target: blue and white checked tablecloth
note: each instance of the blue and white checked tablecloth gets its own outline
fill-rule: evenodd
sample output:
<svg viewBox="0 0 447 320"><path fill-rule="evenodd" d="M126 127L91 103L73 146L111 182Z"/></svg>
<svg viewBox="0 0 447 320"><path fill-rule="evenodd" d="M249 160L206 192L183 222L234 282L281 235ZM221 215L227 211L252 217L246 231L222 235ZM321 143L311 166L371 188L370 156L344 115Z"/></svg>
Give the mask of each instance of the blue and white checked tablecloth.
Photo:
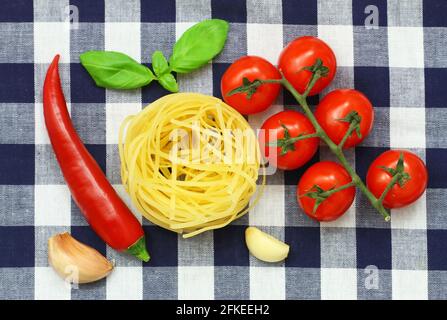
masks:
<svg viewBox="0 0 447 320"><path fill-rule="evenodd" d="M190 299L331 299L335 298L362 299L447 299L447 86L447 0L261 0L140 0L125 1L61 0L7 0L0 5L0 299ZM42 83L48 65L56 52L62 55L61 76L74 123L85 143L118 191L127 199L120 184L117 133L121 119L167 93L156 84L140 90L126 92L98 89L79 62L79 54L90 49L122 51L149 65L152 51L159 49L169 55L176 38L193 23L212 16L230 21L230 34L223 53L210 64L195 73L178 77L181 91L193 91L220 96L220 76L234 59L247 54L261 55L275 63L283 46L300 35L318 35L331 45L337 56L339 68L331 88L353 87L364 92L375 105L376 119L373 132L360 147L348 151L348 156L363 178L372 159L388 148L408 148L420 155L427 162L430 178L427 193L412 207L393 212L392 223L385 223L360 193L351 209L337 222L319 224L305 217L297 206L295 196L296 184L305 168L291 172L279 172L269 177L266 192L260 204L247 216L226 228L187 240L144 221L151 261L145 264L109 249L89 228L71 199L49 144L42 116ZM68 230L77 238L93 246L116 262L116 270L104 281L69 289L55 274L47 262L47 240L52 234ZM247 225L256 225L291 244L291 253L284 264L267 265L250 257L244 243L244 230ZM250 123L258 127L267 116L285 108L298 108L290 96L286 94L264 114L249 117ZM376 5L380 25L374 29L365 29L365 20L370 13L368 5ZM313 162L332 157L323 146ZM79 24L64 23L69 10L73 18L79 17Z"/></svg>

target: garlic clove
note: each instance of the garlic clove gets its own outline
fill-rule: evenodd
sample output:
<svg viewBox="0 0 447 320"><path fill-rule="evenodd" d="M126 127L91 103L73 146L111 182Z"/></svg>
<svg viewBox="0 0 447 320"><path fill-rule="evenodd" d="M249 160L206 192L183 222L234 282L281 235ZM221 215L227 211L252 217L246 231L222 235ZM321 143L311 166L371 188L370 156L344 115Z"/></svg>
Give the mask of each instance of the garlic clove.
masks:
<svg viewBox="0 0 447 320"><path fill-rule="evenodd" d="M267 262L278 262L284 260L288 256L289 250L289 245L288 245L272 236L254 227L248 227L245 232L246 245L251 254L260 260Z"/></svg>
<svg viewBox="0 0 447 320"><path fill-rule="evenodd" d="M48 255L49 263L62 278L71 283L90 283L101 279L107 276L113 270L113 264L95 249L80 242L73 238L69 233L65 232L49 238L48 243Z"/></svg>

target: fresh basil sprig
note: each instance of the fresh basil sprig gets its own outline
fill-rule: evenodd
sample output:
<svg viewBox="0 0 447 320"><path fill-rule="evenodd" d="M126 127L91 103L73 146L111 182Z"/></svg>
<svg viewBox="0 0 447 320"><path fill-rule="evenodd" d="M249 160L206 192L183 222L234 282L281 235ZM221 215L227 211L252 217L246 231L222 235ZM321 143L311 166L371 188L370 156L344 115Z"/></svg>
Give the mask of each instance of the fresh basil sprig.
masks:
<svg viewBox="0 0 447 320"><path fill-rule="evenodd" d="M161 51L155 51L152 56L152 66L159 82L162 87L169 91L174 92L178 92L178 85L175 77L171 74L171 70L168 63L166 59Z"/></svg>
<svg viewBox="0 0 447 320"><path fill-rule="evenodd" d="M179 91L177 82L174 76L171 73L167 73L158 78L158 80L159 82L162 87L171 92L177 92Z"/></svg>
<svg viewBox="0 0 447 320"><path fill-rule="evenodd" d="M94 80L97 86L106 88L123 89L132 89L139 88L148 84L155 79L155 77L151 70L145 66L139 63L130 57L122 53L110 51L88 51L81 54L80 57L81 64L83 65Z"/></svg>
<svg viewBox="0 0 447 320"><path fill-rule="evenodd" d="M178 85L172 71L179 73L187 73L197 69L209 62L222 50L228 34L229 26L228 22L218 19L210 19L198 23L187 29L174 46L172 56L167 60L161 51L155 51L152 56L152 66L154 73L147 67L139 63L130 57L122 53L109 51L88 51L81 54L80 59L81 63L85 68L94 80L97 86L112 89L132 89L141 88L156 79L166 90L173 92L178 92Z"/></svg>
<svg viewBox="0 0 447 320"><path fill-rule="evenodd" d="M160 76L170 72L171 71L167 61L165 57L162 52L157 50L153 53L152 58L152 66L155 73L157 77L161 77Z"/></svg>

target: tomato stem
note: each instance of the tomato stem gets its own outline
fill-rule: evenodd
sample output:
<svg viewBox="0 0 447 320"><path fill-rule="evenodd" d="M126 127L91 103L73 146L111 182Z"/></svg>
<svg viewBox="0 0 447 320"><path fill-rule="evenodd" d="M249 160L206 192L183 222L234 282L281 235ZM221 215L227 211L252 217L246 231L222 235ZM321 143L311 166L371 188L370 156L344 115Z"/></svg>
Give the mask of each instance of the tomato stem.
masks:
<svg viewBox="0 0 447 320"><path fill-rule="evenodd" d="M404 171L404 154L402 153L401 152L396 168L380 167L384 170L389 173L392 177L391 181L389 182L387 186L382 193L378 200L382 205L386 196L389 192L394 186L395 184L399 184L402 188L406 183L410 178L411 178L409 174Z"/></svg>
<svg viewBox="0 0 447 320"><path fill-rule="evenodd" d="M242 80L242 84L241 86L234 89L227 93L226 97L239 93L246 93L246 99L250 99L257 90L259 86L260 86L267 83L275 83L282 84L282 79L268 79L264 80L256 79L252 81L251 81L247 78L245 76Z"/></svg>
<svg viewBox="0 0 447 320"><path fill-rule="evenodd" d="M355 182L351 182L349 183L341 186L337 188L333 187L333 188L328 190L324 190L318 185L314 185L309 191L299 197L308 197L316 200L313 209L313 214L315 214L320 204L322 203L333 194L351 187L355 186Z"/></svg>
<svg viewBox="0 0 447 320"><path fill-rule="evenodd" d="M400 175L398 174L394 176L393 177L392 179L382 193L379 199L377 200L381 203L383 203L384 200L389 191L391 190L398 181L400 179Z"/></svg>
<svg viewBox="0 0 447 320"><path fill-rule="evenodd" d="M356 172L349 163L343 153L342 149L332 141L323 129L319 124L309 106L306 99L308 93L309 93L313 86L322 75L316 72L311 79L308 86L303 95L300 94L283 75L282 83L286 89L290 92L301 106L306 115L313 125L316 131L316 133L320 139L324 141L335 155L343 166L348 172L352 178L352 181L368 199L374 208L384 217L385 221L390 221L390 216L387 210L383 206L382 202L377 199L366 186Z"/></svg>
<svg viewBox="0 0 447 320"><path fill-rule="evenodd" d="M289 142L290 141L292 143L302 140L312 138L316 138L320 136L316 133L311 134L301 135L296 137L290 138Z"/></svg>
<svg viewBox="0 0 447 320"><path fill-rule="evenodd" d="M281 152L280 155L282 156L286 154L290 151L294 151L295 150L295 146L294 144L298 141L307 139L311 138L315 138L319 137L319 135L315 133L311 134L301 135L294 137L290 137L290 134L288 128L283 124L280 125L284 128L284 138L279 139L275 141L271 141L267 143L268 146L281 148Z"/></svg>
<svg viewBox="0 0 447 320"><path fill-rule="evenodd" d="M356 111L352 111L345 117L341 119L338 121L347 122L350 124L348 129L344 136L338 145L339 149L342 149L347 140L352 134L355 130L358 137L361 138L361 134L360 129L361 118Z"/></svg>
<svg viewBox="0 0 447 320"><path fill-rule="evenodd" d="M309 191L301 195L300 197L315 197L315 195L317 195L322 198L327 198L333 194L351 187L356 186L355 182L351 182L337 188L333 188L328 190L324 190L320 187L318 185L314 185Z"/></svg>
<svg viewBox="0 0 447 320"><path fill-rule="evenodd" d="M351 187L355 186L355 184L354 182L350 182L350 183L340 186L340 187L328 190L323 193L322 196L328 197L335 193L346 189Z"/></svg>
<svg viewBox="0 0 447 320"><path fill-rule="evenodd" d="M302 95L303 97L307 97L313 87L318 80L319 78L327 76L329 72L329 68L323 65L323 61L322 60L318 58L312 66L306 67L302 69L312 72L312 76L309 82L306 87L305 91Z"/></svg>

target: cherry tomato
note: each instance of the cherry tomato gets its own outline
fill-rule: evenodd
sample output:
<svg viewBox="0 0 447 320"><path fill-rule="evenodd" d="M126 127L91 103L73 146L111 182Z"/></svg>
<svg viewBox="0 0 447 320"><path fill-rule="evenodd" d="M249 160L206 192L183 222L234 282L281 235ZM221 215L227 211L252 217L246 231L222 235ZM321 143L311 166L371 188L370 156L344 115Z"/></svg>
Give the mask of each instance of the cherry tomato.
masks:
<svg viewBox="0 0 447 320"><path fill-rule="evenodd" d="M324 42L316 37L309 36L305 36L296 39L289 43L283 50L279 58L278 66L286 78L299 93L303 93L305 90L311 78L312 73L307 70L303 70L303 68L312 66L318 58L322 60L324 66L328 67L329 69L328 75L319 79L315 84L309 94L310 96L317 94L327 87L334 77L336 72L336 58L334 53L330 47Z"/></svg>
<svg viewBox="0 0 447 320"><path fill-rule="evenodd" d="M339 144L342 140L348 130L350 123L342 120L355 111L360 118L359 128L361 136L360 138L355 130L344 144L343 148L350 148L362 142L368 135L372 129L374 118L374 112L372 104L365 95L358 91L353 89L337 89L326 95L321 101L315 111L315 116L318 122L334 143Z"/></svg>
<svg viewBox="0 0 447 320"><path fill-rule="evenodd" d="M404 171L409 174L409 178L402 187L398 184L394 185L385 198L383 204L387 208L398 208L406 206L414 202L423 194L427 187L428 177L428 173L424 163L418 156L411 152L403 150L389 150L378 156L371 164L368 170L366 180L368 188L378 199L392 178L391 174L381 167L391 168L395 169L401 153L403 153Z"/></svg>
<svg viewBox="0 0 447 320"><path fill-rule="evenodd" d="M259 139L261 150L271 165L275 165L278 169L289 170L297 169L309 161L314 155L318 148L319 142L319 138L310 138L294 142L287 139L288 134L292 139L301 135L306 135L315 133L315 129L309 120L302 113L295 111L290 110L280 112L272 116L265 121L261 128ZM276 144L283 143L283 147L271 146L268 143L276 143Z"/></svg>
<svg viewBox="0 0 447 320"><path fill-rule="evenodd" d="M247 93L237 93L228 97L228 92L243 85L243 78L247 78L251 82L257 79L261 80L272 79L281 79L281 76L277 69L269 62L261 57L253 56L244 56L235 61L225 72L221 80L221 91L224 101L242 114L253 114L266 110L276 99L280 90L280 85L274 83L261 85L257 88L255 93L248 99Z"/></svg>
<svg viewBox="0 0 447 320"><path fill-rule="evenodd" d="M319 221L331 221L337 219L347 211L352 204L355 196L355 187L352 186L334 193L324 200L318 207L314 214L315 199L303 195L313 190L316 185L325 191L343 186L350 183L352 181L351 177L345 169L340 164L330 161L322 161L311 166L302 176L298 184L297 191L297 199L300 206L308 216Z"/></svg>

